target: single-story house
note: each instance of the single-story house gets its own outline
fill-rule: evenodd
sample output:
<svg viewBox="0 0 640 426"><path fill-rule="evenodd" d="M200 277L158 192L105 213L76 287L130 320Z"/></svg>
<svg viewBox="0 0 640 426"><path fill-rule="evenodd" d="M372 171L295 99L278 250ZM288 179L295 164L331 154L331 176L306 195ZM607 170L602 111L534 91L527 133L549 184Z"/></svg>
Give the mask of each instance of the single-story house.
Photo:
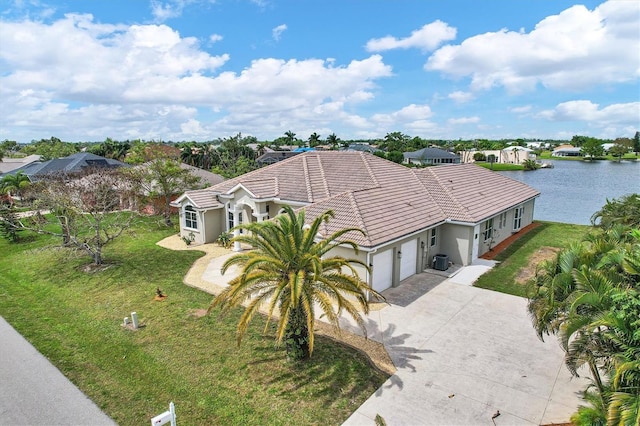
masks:
<svg viewBox="0 0 640 426"><path fill-rule="evenodd" d="M189 174L199 179L191 188L205 188L215 185L224 181L224 177L206 170L183 163L180 163L180 168L189 172ZM157 196L149 198L150 193L153 192L157 194L162 193L162 190L158 187L157 183L154 183L143 189L144 193L143 195L147 197L146 204L142 206L138 205L138 210L146 214L157 214L164 211L165 207L165 200L163 196ZM189 188L183 187L171 195L171 200L174 200ZM177 207L171 207L171 213L177 213ZM148 167L148 163L144 163L135 167Z"/></svg>
<svg viewBox="0 0 640 426"><path fill-rule="evenodd" d="M20 168L28 165L35 162L40 161L41 157L42 156L35 154L24 157L18 158L7 157L3 157L0 162L0 177L4 174L8 174L8 173Z"/></svg>
<svg viewBox="0 0 640 426"><path fill-rule="evenodd" d="M278 162L292 157L301 153L302 152L296 151L277 151L269 150L260 156L256 159L256 163L261 167L273 164Z"/></svg>
<svg viewBox="0 0 640 426"><path fill-rule="evenodd" d="M345 236L357 242L360 249L357 254L348 247L334 248L334 253L361 260L371 267L370 272L363 269L358 274L376 290L382 291L417 273L434 266L435 259L437 269L448 268L448 262L460 265L467 265L508 237L530 224L533 220L534 204L539 192L525 184L472 164L451 164L418 169L406 167L367 153L338 151L308 152L201 190L187 191L173 202L179 208L181 235L187 237L193 234L195 244L214 243L219 235L242 223L268 220L276 216L284 205L305 209L309 221L328 210L333 210L336 216L321 228L322 236L349 227L361 228L366 234L350 233ZM238 243L233 249L241 250Z"/></svg>
<svg viewBox="0 0 640 426"><path fill-rule="evenodd" d="M557 147L552 151L552 157L565 157L578 156L582 156L582 152L581 148L577 147L573 147L572 145L561 145Z"/></svg>
<svg viewBox="0 0 640 426"><path fill-rule="evenodd" d="M90 168L104 168L129 167L129 165L117 160L103 157L87 152L79 152L66 157L58 158L42 162L36 161L25 165L11 171L7 174L16 174L21 171L28 177L31 182L41 179L49 175L59 173L75 174Z"/></svg>
<svg viewBox="0 0 640 426"><path fill-rule="evenodd" d="M460 156L439 148L428 147L416 151L403 153L404 158L403 160L403 164L410 164L428 166L442 164L456 164L460 163Z"/></svg>

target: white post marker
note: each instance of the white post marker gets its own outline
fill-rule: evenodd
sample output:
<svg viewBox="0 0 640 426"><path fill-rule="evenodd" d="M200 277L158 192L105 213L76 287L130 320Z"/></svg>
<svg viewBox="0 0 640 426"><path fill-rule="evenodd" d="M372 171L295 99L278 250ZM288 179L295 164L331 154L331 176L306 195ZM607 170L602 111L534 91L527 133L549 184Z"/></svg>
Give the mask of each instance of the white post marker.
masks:
<svg viewBox="0 0 640 426"><path fill-rule="evenodd" d="M170 402L169 410L156 416L151 419L151 426L158 426L163 425L171 421L171 426L176 426L176 420L175 407L173 402Z"/></svg>
<svg viewBox="0 0 640 426"><path fill-rule="evenodd" d="M137 313L135 312L131 312L131 316L132 324L133 328L136 329L138 328L138 320Z"/></svg>

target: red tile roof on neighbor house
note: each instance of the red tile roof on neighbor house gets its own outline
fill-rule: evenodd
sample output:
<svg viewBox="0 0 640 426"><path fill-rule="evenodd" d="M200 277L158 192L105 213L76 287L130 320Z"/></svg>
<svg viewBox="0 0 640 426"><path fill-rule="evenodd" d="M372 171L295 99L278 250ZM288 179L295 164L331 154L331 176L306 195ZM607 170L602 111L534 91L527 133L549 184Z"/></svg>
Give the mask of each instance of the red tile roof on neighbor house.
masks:
<svg viewBox="0 0 640 426"><path fill-rule="evenodd" d="M411 169L364 152L318 151L304 153L264 168L254 171L203 190L188 191L184 194L200 209L221 208L217 195L230 195L240 184L257 199L276 199L282 202L303 203L309 221L328 210L333 210L336 217L323 227L322 233L327 234L344 228L353 227L362 229L367 234L351 233L347 236L364 247L372 247L450 220L470 223L477 223L537 196L539 192L525 184L472 164L452 164L419 169Z"/></svg>

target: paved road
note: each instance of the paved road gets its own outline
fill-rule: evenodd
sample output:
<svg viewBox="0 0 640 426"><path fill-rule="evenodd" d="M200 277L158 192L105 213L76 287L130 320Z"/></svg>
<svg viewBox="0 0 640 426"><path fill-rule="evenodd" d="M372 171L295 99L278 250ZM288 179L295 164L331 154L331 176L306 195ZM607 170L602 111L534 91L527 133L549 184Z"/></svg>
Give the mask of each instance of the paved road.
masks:
<svg viewBox="0 0 640 426"><path fill-rule="evenodd" d="M105 414L40 353L0 316L0 425L115 425L114 421Z"/></svg>

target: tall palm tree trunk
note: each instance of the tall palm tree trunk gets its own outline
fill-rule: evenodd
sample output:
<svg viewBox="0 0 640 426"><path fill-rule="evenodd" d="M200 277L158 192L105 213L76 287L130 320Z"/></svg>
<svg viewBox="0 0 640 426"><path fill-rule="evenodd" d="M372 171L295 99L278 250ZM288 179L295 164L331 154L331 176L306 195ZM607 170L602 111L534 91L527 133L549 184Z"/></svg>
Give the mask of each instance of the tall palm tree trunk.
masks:
<svg viewBox="0 0 640 426"><path fill-rule="evenodd" d="M306 319L306 314L300 303L297 307L293 308L290 314L285 333L285 344L287 353L289 357L295 360L303 360L309 358L309 332Z"/></svg>

